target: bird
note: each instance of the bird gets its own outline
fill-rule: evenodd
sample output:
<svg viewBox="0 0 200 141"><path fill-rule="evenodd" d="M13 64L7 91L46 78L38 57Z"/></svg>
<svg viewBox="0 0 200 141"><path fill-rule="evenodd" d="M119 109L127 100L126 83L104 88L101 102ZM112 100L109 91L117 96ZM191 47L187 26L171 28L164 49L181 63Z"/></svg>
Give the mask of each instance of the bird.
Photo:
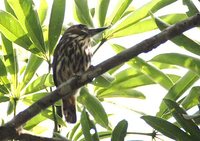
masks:
<svg viewBox="0 0 200 141"><path fill-rule="evenodd" d="M65 82L72 77L78 75L80 75L88 69L91 65L91 59L92 55L91 46L91 38L101 32L102 32L107 29L107 27L95 28L88 28L86 25L82 24L76 24L78 25L73 25L66 30L61 38L58 43L54 51L53 58L52 69L53 67L53 77L54 83L56 87L60 86L63 82ZM57 107L57 114L61 117L65 117L66 122L71 123L76 123L77 119L76 112L76 101L75 94L76 94L78 90L76 90L72 92L71 96L66 96L62 98L62 105Z"/></svg>

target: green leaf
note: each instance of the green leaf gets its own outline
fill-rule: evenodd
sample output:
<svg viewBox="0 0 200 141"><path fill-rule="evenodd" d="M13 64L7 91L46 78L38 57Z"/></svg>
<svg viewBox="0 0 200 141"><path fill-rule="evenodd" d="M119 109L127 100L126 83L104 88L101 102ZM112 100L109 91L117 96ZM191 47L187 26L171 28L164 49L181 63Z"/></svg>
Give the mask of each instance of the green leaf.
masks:
<svg viewBox="0 0 200 141"><path fill-rule="evenodd" d="M193 40L184 35L180 35L170 40L172 41L172 42L181 47L182 47L187 50L195 54L200 55L200 44L197 42L196 42ZM170 26L170 24L173 24L168 22L169 21L164 21L159 18L154 18L155 22L159 28L160 30L164 30L166 28ZM176 19L179 19L180 18L178 14L176 17Z"/></svg>
<svg viewBox="0 0 200 141"><path fill-rule="evenodd" d="M141 75L137 76L131 77L125 80L118 82L113 81L113 84L112 82L111 86L101 89L97 91L97 97L107 97L111 96L116 97L116 96L121 97L128 97L144 99L144 98L143 94L136 92L136 94L134 90L131 90L131 88L153 84L155 83L151 80L151 79L144 75Z"/></svg>
<svg viewBox="0 0 200 141"><path fill-rule="evenodd" d="M11 115L9 114L13 113L15 107L15 103L13 99L11 97L10 100L8 104L7 113L7 115Z"/></svg>
<svg viewBox="0 0 200 141"><path fill-rule="evenodd" d="M166 53L164 54L160 54L154 57L151 61L155 61L157 62L171 64L181 66L186 68L192 71L193 71L199 75L200 75L200 59L190 56L182 54L176 53Z"/></svg>
<svg viewBox="0 0 200 141"><path fill-rule="evenodd" d="M136 10L121 22L120 23L117 27L114 28L116 29L110 30L107 32L106 33L106 38L108 39L118 37L122 36L121 35L120 31L121 32L132 25L149 16L149 12L152 11L150 12L155 12L164 7L176 1L177 0L167 0L163 1L157 0L152 0L152 1L148 3L140 8Z"/></svg>
<svg viewBox="0 0 200 141"><path fill-rule="evenodd" d="M145 32L154 30L158 28L156 24L153 19L145 19L147 20L143 20L136 23L126 28L121 31L119 31L116 35L115 33L115 38L120 37L126 36L134 34L143 33ZM184 14L168 14L170 15L166 15L159 17L159 18L168 23L173 24L174 24L187 18L188 17ZM146 26L147 25L149 26Z"/></svg>
<svg viewBox="0 0 200 141"><path fill-rule="evenodd" d="M98 132L99 138L101 139L110 138L112 134L112 132L110 131L105 131L101 132Z"/></svg>
<svg viewBox="0 0 200 141"><path fill-rule="evenodd" d="M25 91L25 94L32 93L42 90L48 87L54 86L53 78L51 74L45 74L41 76L36 78L32 83L28 85Z"/></svg>
<svg viewBox="0 0 200 141"><path fill-rule="evenodd" d="M12 85L14 89L12 90L16 90L17 89L18 81L18 62L16 52L16 50L13 50L13 47L12 42L10 42L4 35L0 36L2 37L2 44L3 42L2 49L4 54L4 58L5 66L7 70L11 75L12 79Z"/></svg>
<svg viewBox="0 0 200 141"><path fill-rule="evenodd" d="M192 141L192 137L187 134L181 130L181 129L169 122L163 119L157 117L149 116L142 116L142 119L146 122L156 130L160 132L166 136L175 140L190 141Z"/></svg>
<svg viewBox="0 0 200 141"><path fill-rule="evenodd" d="M40 99L44 97L49 93L46 92L38 92L40 93L36 93L25 95L24 94L21 98L23 103L29 106L30 105L35 102L36 102Z"/></svg>
<svg viewBox="0 0 200 141"><path fill-rule="evenodd" d="M185 109L189 109L199 104L199 99L198 101L200 94L200 87L198 86L194 87L193 87L189 93L184 99L181 103L181 104Z"/></svg>
<svg viewBox="0 0 200 141"><path fill-rule="evenodd" d="M46 0L40 0L40 5L38 9L38 14L41 25L42 25L46 17L48 8L48 4Z"/></svg>
<svg viewBox="0 0 200 141"><path fill-rule="evenodd" d="M91 16L88 5L88 1L86 0L74 0L74 5L73 12L75 20L76 20L81 23L85 24L91 27L93 27L92 17Z"/></svg>
<svg viewBox="0 0 200 141"><path fill-rule="evenodd" d="M43 111L42 110L42 115L47 118L53 121L54 121L54 116L52 111L47 109ZM56 114L56 119L59 125L66 127L66 123L60 116Z"/></svg>
<svg viewBox="0 0 200 141"><path fill-rule="evenodd" d="M125 120L121 120L123 121L120 121L114 129L112 133L111 141L124 141L124 139L126 135L128 126L128 122Z"/></svg>
<svg viewBox="0 0 200 141"><path fill-rule="evenodd" d="M16 18L12 15L4 11L1 11L0 9L0 30L4 35L7 38L11 41L21 46L27 50L28 50L36 54L40 55L40 51L34 46L29 38L25 32Z"/></svg>
<svg viewBox="0 0 200 141"><path fill-rule="evenodd" d="M78 127L80 126L80 122L77 122L74 126L70 132L69 140L72 140L74 136L77 131Z"/></svg>
<svg viewBox="0 0 200 141"><path fill-rule="evenodd" d="M105 87L109 86L114 79L109 73L104 73L104 74L96 78L95 79L92 83L94 85L100 87Z"/></svg>
<svg viewBox="0 0 200 141"><path fill-rule="evenodd" d="M10 13L14 16L16 17L16 16L13 10L8 3L7 0L4 0L4 3L6 11Z"/></svg>
<svg viewBox="0 0 200 141"><path fill-rule="evenodd" d="M122 0L118 1L118 2L113 12L112 13L112 14L109 18L107 23L110 24L114 24L120 19L121 19L122 16L126 10L132 2L132 0Z"/></svg>
<svg viewBox="0 0 200 141"><path fill-rule="evenodd" d="M108 118L103 106L102 105L100 101L95 97L93 95L89 94L88 90L86 88L82 88L80 92L80 95L77 100L83 105L85 106L90 113L94 118L97 123L106 128L108 128Z"/></svg>
<svg viewBox="0 0 200 141"><path fill-rule="evenodd" d="M30 130L36 126L43 121L47 119L48 118L44 117L41 113L37 115L28 121L26 123L24 127L22 127L26 130Z"/></svg>
<svg viewBox="0 0 200 141"><path fill-rule="evenodd" d="M100 27L104 26L107 12L110 1L111 0L99 0L97 4L97 6L95 10L95 12L97 19L98 24Z"/></svg>
<svg viewBox="0 0 200 141"><path fill-rule="evenodd" d="M45 47L42 30L39 19L37 12L34 10L33 5L34 5L32 0L8 0L9 5L11 6L15 13L19 21L24 29L24 30L28 32L28 35L31 39L37 48L44 54L45 54Z"/></svg>
<svg viewBox="0 0 200 141"><path fill-rule="evenodd" d="M106 92L99 94L98 93L98 97L99 99L104 98L112 98L117 97L128 98L132 98L145 99L145 95L142 93L136 90L130 89L124 89L126 90L121 89L123 90L118 90L108 93L104 93Z"/></svg>
<svg viewBox="0 0 200 141"><path fill-rule="evenodd" d="M139 57L135 57L135 58L130 60L129 62L128 60L128 64L138 71L146 75L154 81L162 86L167 89L171 88L173 86L173 82L172 81L168 76L158 69L152 65L146 62L140 58ZM121 46L116 44L112 44L112 48L118 53L124 50L125 48Z"/></svg>
<svg viewBox="0 0 200 141"><path fill-rule="evenodd" d="M170 99L174 101L176 101L179 97L183 95L183 93L195 83L199 78L196 74L190 71L184 75L181 79L177 81L175 85L171 88L165 96L164 99ZM159 108L159 112L157 112L157 115L158 117L167 118L164 114L166 113L167 109L166 105L165 104L163 100L162 103L161 103Z"/></svg>
<svg viewBox="0 0 200 141"><path fill-rule="evenodd" d="M39 66L40 66L43 61L44 60L40 58L33 54L31 54L31 55L28 62L24 75L23 80L21 85L21 89L23 89L29 82L30 81L37 70Z"/></svg>
<svg viewBox="0 0 200 141"><path fill-rule="evenodd" d="M93 122L89 119L89 115L88 114L85 110L84 108L83 111L81 113L81 119L80 124L81 122L82 131L85 138L85 140L90 141L99 141L99 140L96 128Z"/></svg>
<svg viewBox="0 0 200 141"><path fill-rule="evenodd" d="M198 127L192 120L188 120L183 117L183 114L186 114L185 110L179 107L179 105L171 100L167 99L164 99L164 101L167 106L171 112L173 116L181 126L182 127L183 127L186 132L189 132L193 139L194 137L194 140L200 140L200 136L199 135L200 131Z"/></svg>
<svg viewBox="0 0 200 141"><path fill-rule="evenodd" d="M0 84L2 84L6 86L6 84L9 84L9 81L7 77L7 72L6 67L4 63L1 59L0 57L0 71L1 69L0 74Z"/></svg>
<svg viewBox="0 0 200 141"><path fill-rule="evenodd" d="M193 16L198 13L199 13L198 9L197 8L193 2L192 0L182 0L183 4L187 6L188 7L188 11L186 12L188 16L188 17Z"/></svg>
<svg viewBox="0 0 200 141"><path fill-rule="evenodd" d="M10 98L1 94L0 95L0 103L9 101L10 99Z"/></svg>
<svg viewBox="0 0 200 141"><path fill-rule="evenodd" d="M9 92L10 87L10 83L8 84L6 84L0 85L0 93L4 94L8 94ZM1 84L1 80L0 82Z"/></svg>
<svg viewBox="0 0 200 141"><path fill-rule="evenodd" d="M51 55L53 51L56 44L58 40L62 29L62 25L64 20L65 8L65 2L67 1L63 0L54 0L52 7L50 19L49 25L48 40L49 50L49 52Z"/></svg>

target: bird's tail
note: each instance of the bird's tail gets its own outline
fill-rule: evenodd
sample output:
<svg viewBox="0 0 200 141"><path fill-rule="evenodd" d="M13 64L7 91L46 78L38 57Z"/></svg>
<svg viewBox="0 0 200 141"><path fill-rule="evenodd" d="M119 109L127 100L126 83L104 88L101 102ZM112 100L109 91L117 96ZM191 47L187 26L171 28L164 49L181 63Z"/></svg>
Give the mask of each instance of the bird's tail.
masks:
<svg viewBox="0 0 200 141"><path fill-rule="evenodd" d="M62 99L63 105L62 104L63 108L62 106L63 110L63 114L67 122L71 123L75 123L77 119L76 114L76 107L75 100L75 96L68 96L70 97L65 97Z"/></svg>

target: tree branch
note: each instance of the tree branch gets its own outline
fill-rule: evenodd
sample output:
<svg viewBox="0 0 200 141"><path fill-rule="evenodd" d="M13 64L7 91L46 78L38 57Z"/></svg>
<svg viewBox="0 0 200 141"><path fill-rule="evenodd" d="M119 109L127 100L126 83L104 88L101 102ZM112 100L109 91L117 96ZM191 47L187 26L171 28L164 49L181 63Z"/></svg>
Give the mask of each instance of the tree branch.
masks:
<svg viewBox="0 0 200 141"><path fill-rule="evenodd" d="M173 25L154 36L145 40L134 46L118 54L99 64L91 69L90 69L81 76L79 77L72 77L71 79L64 83L54 91L48 95L32 105L31 106L14 117L11 121L4 125L4 127L12 128L17 129L33 117L39 113L43 110L51 105L66 95L69 96L71 91L75 90L88 83L94 78L121 64L133 58L142 53L146 53L157 47L168 40L183 33L185 31L197 26L200 26L200 14L198 14L194 16L183 21Z"/></svg>

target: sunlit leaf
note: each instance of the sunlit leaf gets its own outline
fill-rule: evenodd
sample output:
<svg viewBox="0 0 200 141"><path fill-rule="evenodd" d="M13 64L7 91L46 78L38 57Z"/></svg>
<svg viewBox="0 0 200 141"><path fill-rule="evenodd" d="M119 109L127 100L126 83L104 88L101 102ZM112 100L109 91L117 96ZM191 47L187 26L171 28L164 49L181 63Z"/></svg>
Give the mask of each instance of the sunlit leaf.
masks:
<svg viewBox="0 0 200 141"><path fill-rule="evenodd" d="M171 123L163 119L157 117L149 116L144 116L141 118L145 120L145 122L146 122L155 129L168 137L173 139L176 140L192 141L192 137L190 136L184 132L179 128Z"/></svg>
<svg viewBox="0 0 200 141"><path fill-rule="evenodd" d="M92 83L93 85L101 87L106 87L110 85L110 84L114 79L112 76L107 73L104 74L96 78L95 79Z"/></svg>
<svg viewBox="0 0 200 141"><path fill-rule="evenodd" d="M175 83L175 84L168 92L165 96L164 98L166 99L170 99L175 101L182 95L183 95L184 92L189 89L191 85L192 86L199 78L194 72L189 71L189 72L185 74L182 78ZM164 118L168 118L169 117L165 117L164 113L165 114L167 110L167 108L163 100L162 103L161 103L159 108L159 112L157 112L157 116L160 117Z"/></svg>
<svg viewBox="0 0 200 141"><path fill-rule="evenodd" d="M84 108L83 111L81 113L81 121L80 121L82 129L83 134L85 138L85 140L90 141L99 141L99 140L96 128L94 123L92 123L94 122L90 120L88 114L85 110Z"/></svg>
<svg viewBox="0 0 200 141"><path fill-rule="evenodd" d="M34 46L29 38L25 32L16 18L12 15L4 11L1 11L0 9L0 30L4 35L7 38L11 41L12 41L17 44L30 51L36 54L40 54L40 51Z"/></svg>
<svg viewBox="0 0 200 141"><path fill-rule="evenodd" d="M86 107L86 108L94 118L97 123L106 128L108 128L108 118L103 106L102 105L100 101L95 97L93 95L89 94L88 90L86 88L82 88L80 92L80 96L78 97L78 101Z"/></svg>
<svg viewBox="0 0 200 141"><path fill-rule="evenodd" d="M25 91L25 94L36 92L51 86L54 86L53 79L52 75L48 74L45 74L39 77L30 84L28 85Z"/></svg>
<svg viewBox="0 0 200 141"><path fill-rule="evenodd" d="M95 13L97 18L98 24L100 27L104 26L105 21L107 13L108 8L110 1L111 0L98 0L97 6L95 10Z"/></svg>
<svg viewBox="0 0 200 141"><path fill-rule="evenodd" d="M107 23L111 24L115 24L122 16L125 11L131 3L133 1L131 0L122 0L118 1L118 2L112 14L108 19L108 22Z"/></svg>
<svg viewBox="0 0 200 141"><path fill-rule="evenodd" d="M23 103L29 106L30 105L35 102L36 102L40 99L46 96L47 94L47 92L38 92L40 93L36 93L25 95L24 94L21 98Z"/></svg>
<svg viewBox="0 0 200 141"><path fill-rule="evenodd" d="M64 20L65 8L65 0L54 0L52 7L50 20L49 24L48 41L49 52L50 54L52 53L57 42L59 38L61 32L62 26Z"/></svg>
<svg viewBox="0 0 200 141"><path fill-rule="evenodd" d="M106 38L111 38L120 37L121 33L118 32L123 32L123 30L124 30L132 25L149 16L149 14L150 10L151 12L155 12L164 7L176 1L177 0L167 0L163 1L157 0L153 0L151 1L140 8L136 10L122 21L121 22L119 25L112 30L109 30L106 34Z"/></svg>
<svg viewBox="0 0 200 141"><path fill-rule="evenodd" d="M10 13L14 16L16 16L13 10L8 3L7 0L4 0L4 3L6 11Z"/></svg>
<svg viewBox="0 0 200 141"><path fill-rule="evenodd" d="M46 17L48 8L48 4L46 0L40 0L40 5L38 9L38 14L41 25L42 25Z"/></svg>
<svg viewBox="0 0 200 141"><path fill-rule="evenodd" d="M172 81L168 76L158 69L152 65L146 62L140 58L138 57L133 58L135 59L131 59L130 61L126 62L135 69L140 72L146 75L154 81L162 86L167 89L171 88L173 86L173 82ZM125 48L121 46L116 44L112 44L112 48L118 53L124 50Z"/></svg>
<svg viewBox="0 0 200 141"><path fill-rule="evenodd" d="M30 130L36 126L43 121L47 119L48 118L44 117L41 113L37 115L30 120L26 122L25 126L23 128L27 130Z"/></svg>
<svg viewBox="0 0 200 141"><path fill-rule="evenodd" d="M89 9L88 5L88 1L86 0L74 0L74 10L73 8L74 17L78 22L88 25L91 27L93 27L93 23L91 15Z"/></svg>
<svg viewBox="0 0 200 141"><path fill-rule="evenodd" d="M180 35L170 40L172 41L172 42L181 47L182 47L187 50L195 54L200 55L200 44L197 42L196 42L193 40L184 35ZM162 19L158 18L153 18L155 19L155 23L156 23L160 30L164 30L166 28L170 26L170 24L173 24L168 22L169 21L163 21ZM176 18L177 19L181 18L177 15Z"/></svg>
<svg viewBox="0 0 200 141"><path fill-rule="evenodd" d="M12 84L14 85L12 85L14 89L12 90L16 90L17 89L18 81L18 62L16 52L16 50L13 50L13 47L12 42L10 42L4 35L0 36L2 37L2 41L3 45L2 48L4 55L4 60L7 71L11 74L12 78Z"/></svg>
<svg viewBox="0 0 200 141"><path fill-rule="evenodd" d="M71 140L72 140L78 128L79 126L80 128L80 122L77 122L74 126L70 132L70 134L68 138Z"/></svg>
<svg viewBox="0 0 200 141"><path fill-rule="evenodd" d="M183 117L183 114L186 114L185 110L182 108L180 108L178 104L173 101L168 99L164 99L164 101L167 106L171 112L173 116L176 120L181 126L182 127L183 127L186 132L190 133L190 134L194 139L195 140L200 140L200 136L199 135L200 131L198 127L192 120L188 120Z"/></svg>
<svg viewBox="0 0 200 141"><path fill-rule="evenodd" d="M0 74L0 84L2 84L6 86L6 84L9 84L9 81L7 77L7 72L6 67L3 61L0 59L0 71L1 69Z"/></svg>
<svg viewBox="0 0 200 141"><path fill-rule="evenodd" d="M15 13L24 30L27 31L28 36L29 36L38 49L44 54L45 54L45 47L42 30L39 19L37 12L34 9L34 4L32 0L8 0L9 5L11 6Z"/></svg>
<svg viewBox="0 0 200 141"><path fill-rule="evenodd" d="M176 53L167 53L163 54L160 54L154 57L151 61L155 61L157 62L171 64L181 66L186 68L192 71L193 71L199 75L200 75L200 67L199 69L200 63L200 59L190 56L182 54Z"/></svg>
<svg viewBox="0 0 200 141"><path fill-rule="evenodd" d="M104 98L112 98L117 97L128 98L132 98L145 99L145 95L142 93L136 90L130 89L124 89L126 90L121 89L123 90L120 90L116 91L118 90L109 93L105 93L105 92L101 94L98 94L98 97L99 99Z"/></svg>
<svg viewBox="0 0 200 141"><path fill-rule="evenodd" d="M26 86L32 78L35 73L36 72L38 68L41 64L43 61L44 60L40 58L33 54L31 54L31 55L28 62L24 75L23 80L21 85L21 89L25 87L23 86Z"/></svg>
<svg viewBox="0 0 200 141"><path fill-rule="evenodd" d="M200 89L200 87L198 86L194 87L193 87L189 93L184 99L181 103L181 104L185 109L189 109L193 107L194 106L198 105L199 103Z"/></svg>
<svg viewBox="0 0 200 141"><path fill-rule="evenodd" d="M121 120L123 121L120 121L114 129L112 133L111 141L124 141L124 137L125 138L128 126L128 122L125 120Z"/></svg>

